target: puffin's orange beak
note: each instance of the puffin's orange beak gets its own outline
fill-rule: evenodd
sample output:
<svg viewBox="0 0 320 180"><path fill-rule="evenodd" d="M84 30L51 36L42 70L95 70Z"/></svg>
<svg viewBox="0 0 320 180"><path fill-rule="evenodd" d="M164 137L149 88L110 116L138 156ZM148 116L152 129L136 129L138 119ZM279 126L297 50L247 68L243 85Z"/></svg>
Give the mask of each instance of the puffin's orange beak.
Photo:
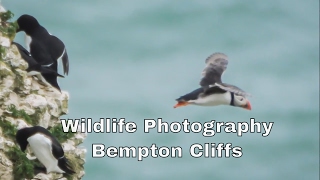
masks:
<svg viewBox="0 0 320 180"><path fill-rule="evenodd" d="M247 99L247 104L243 106L242 107L248 110L251 110L251 105L249 101Z"/></svg>
<svg viewBox="0 0 320 180"><path fill-rule="evenodd" d="M183 101L179 102L173 107L175 108L179 107L186 106L190 103L189 102Z"/></svg>

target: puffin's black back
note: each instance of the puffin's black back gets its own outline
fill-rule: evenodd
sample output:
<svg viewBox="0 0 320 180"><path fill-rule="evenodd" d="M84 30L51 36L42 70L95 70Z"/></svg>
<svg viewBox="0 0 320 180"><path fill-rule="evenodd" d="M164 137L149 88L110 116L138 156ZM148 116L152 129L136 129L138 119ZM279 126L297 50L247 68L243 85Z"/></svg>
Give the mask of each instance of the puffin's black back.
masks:
<svg viewBox="0 0 320 180"><path fill-rule="evenodd" d="M179 102L184 101L194 100L199 99L197 98L201 95L206 96L213 94L218 94L225 93L226 91L216 86L208 88L204 89L206 88L199 88L187 94L182 96L175 100Z"/></svg>
<svg viewBox="0 0 320 180"><path fill-rule="evenodd" d="M197 99L200 94L204 92L204 89L203 88L199 88L189 93L182 96L175 100L178 101L186 101L193 100Z"/></svg>

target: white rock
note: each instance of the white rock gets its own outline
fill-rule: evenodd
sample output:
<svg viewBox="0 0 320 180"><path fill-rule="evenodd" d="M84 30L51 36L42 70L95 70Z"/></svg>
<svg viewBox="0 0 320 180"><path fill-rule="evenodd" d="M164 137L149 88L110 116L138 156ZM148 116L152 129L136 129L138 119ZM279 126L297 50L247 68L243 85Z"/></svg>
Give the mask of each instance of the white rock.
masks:
<svg viewBox="0 0 320 180"><path fill-rule="evenodd" d="M5 105L9 106L13 104L14 105L17 107L18 105L19 107L19 99L18 95L14 92L10 92L8 98L9 99L6 99Z"/></svg>
<svg viewBox="0 0 320 180"><path fill-rule="evenodd" d="M26 127L30 127L29 126L25 121L21 120L17 120L17 128L18 130Z"/></svg>
<svg viewBox="0 0 320 180"><path fill-rule="evenodd" d="M0 136L0 150L3 150L5 146L5 139L4 138Z"/></svg>
<svg viewBox="0 0 320 180"><path fill-rule="evenodd" d="M10 47L10 39L5 37L0 36L0 45L6 47Z"/></svg>
<svg viewBox="0 0 320 180"><path fill-rule="evenodd" d="M35 108L39 108L41 109L47 106L47 102L46 98L45 98L42 96L35 94L31 94L29 95L28 95L24 101L24 104L28 104L33 107Z"/></svg>

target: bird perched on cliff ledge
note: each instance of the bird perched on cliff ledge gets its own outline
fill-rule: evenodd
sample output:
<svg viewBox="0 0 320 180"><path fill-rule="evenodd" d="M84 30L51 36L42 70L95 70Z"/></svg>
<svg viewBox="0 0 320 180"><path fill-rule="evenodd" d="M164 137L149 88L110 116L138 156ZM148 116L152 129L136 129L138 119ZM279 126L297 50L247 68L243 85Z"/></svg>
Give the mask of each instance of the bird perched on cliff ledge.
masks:
<svg viewBox="0 0 320 180"><path fill-rule="evenodd" d="M35 75L45 83L49 83L50 85L54 87L61 92L61 90L59 86L57 81L57 77L65 77L59 74L55 71L48 67L41 66L31 55L23 46L15 42L13 42L11 43L17 47L22 59L23 59L28 63L28 67L26 70L30 76L33 75Z"/></svg>
<svg viewBox="0 0 320 180"><path fill-rule="evenodd" d="M225 54L221 53L215 53L210 56L205 60L206 66L202 73L203 77L200 82L201 87L191 92L176 99L178 103L173 107L175 108L188 105L190 104L194 105L205 106L230 105L232 106L244 108L251 111L251 105L248 99L246 97L250 94L248 94L239 88L233 85L222 83L221 79L222 73L226 70L228 62L228 58Z"/></svg>
<svg viewBox="0 0 320 180"><path fill-rule="evenodd" d="M64 156L64 152L60 144L54 136L46 129L40 126L36 126L32 127L24 127L18 130L16 134L16 140L20 147L23 152L26 150L28 143L37 158L46 168L37 167L37 169L40 169L47 173L53 172L62 173L73 174L75 173L71 168L66 157Z"/></svg>
<svg viewBox="0 0 320 180"><path fill-rule="evenodd" d="M18 28L16 32L25 31L26 35L30 42L26 43L28 44L30 53L37 62L43 66L49 67L58 73L58 62L61 58L63 66L64 74L68 75L69 71L69 62L67 52L64 44L61 40L56 37L52 35L42 26L39 23L33 16L24 14L17 19Z"/></svg>

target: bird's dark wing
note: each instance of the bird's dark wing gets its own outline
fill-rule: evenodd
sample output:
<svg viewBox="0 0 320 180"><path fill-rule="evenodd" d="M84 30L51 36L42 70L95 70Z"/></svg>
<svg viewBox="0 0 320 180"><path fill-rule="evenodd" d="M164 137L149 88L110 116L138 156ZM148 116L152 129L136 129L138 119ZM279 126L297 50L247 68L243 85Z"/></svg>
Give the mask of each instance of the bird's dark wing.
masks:
<svg viewBox="0 0 320 180"><path fill-rule="evenodd" d="M18 48L19 52L21 55L22 56L31 56L31 55L23 46L18 43L14 42L11 43L13 44Z"/></svg>
<svg viewBox="0 0 320 180"><path fill-rule="evenodd" d="M42 73L43 78L50 84L61 92L61 90L58 84L57 79L57 75L53 74L44 74Z"/></svg>
<svg viewBox="0 0 320 180"><path fill-rule="evenodd" d="M205 96L212 94L221 94L226 92L226 90L219 88L221 87L215 86L211 86L213 87L210 87L206 89L205 90L203 94Z"/></svg>
<svg viewBox="0 0 320 180"><path fill-rule="evenodd" d="M243 96L247 97L245 96L251 96L250 94L239 88L233 85L228 84L224 83L215 83L215 85L214 86L224 90L227 91L232 92L237 95Z"/></svg>
<svg viewBox="0 0 320 180"><path fill-rule="evenodd" d="M37 62L25 48L21 45L15 42L12 42L12 44L14 44L17 48L18 49L22 59L23 59L28 63L28 67L27 71L31 71L33 70L40 71L40 66Z"/></svg>
<svg viewBox="0 0 320 180"><path fill-rule="evenodd" d="M74 171L69 163L69 160L65 157L61 158L58 160L58 166L64 171L66 172L64 173L70 174L70 175L75 173L75 171Z"/></svg>
<svg viewBox="0 0 320 180"><path fill-rule="evenodd" d="M64 76L59 74L53 70L47 67L42 67L41 65L40 70L40 71L42 75L46 74L50 74L54 76L58 76L59 77L64 78Z"/></svg>
<svg viewBox="0 0 320 180"><path fill-rule="evenodd" d="M56 64L50 54L44 46L43 42L42 42L37 39L33 39L30 44L30 53L32 56L39 64L43 66L52 68L53 70L57 71L57 67Z"/></svg>
<svg viewBox="0 0 320 180"><path fill-rule="evenodd" d="M60 39L55 36L51 35L50 39L50 43L54 44L56 46L53 46L50 50L54 60L57 64L60 59L62 60L64 74L68 74L69 72L69 64L68 55L64 44ZM54 56L55 55L57 56Z"/></svg>
<svg viewBox="0 0 320 180"><path fill-rule="evenodd" d="M62 158L64 156L64 152L60 144L57 140L53 141L55 140L51 139L52 141L52 152L53 156L57 159Z"/></svg>
<svg viewBox="0 0 320 180"><path fill-rule="evenodd" d="M203 88L199 88L195 90L176 99L176 101L181 102L192 100L194 100L198 98L204 91L204 89Z"/></svg>
<svg viewBox="0 0 320 180"><path fill-rule="evenodd" d="M200 84L201 86L206 88L210 85L212 85L216 83L216 82L219 83L223 82L221 80L222 73L226 70L228 63L228 58L225 54L221 53L214 53L206 59L205 64L206 62L206 66L204 69L202 73L203 77L200 82Z"/></svg>

